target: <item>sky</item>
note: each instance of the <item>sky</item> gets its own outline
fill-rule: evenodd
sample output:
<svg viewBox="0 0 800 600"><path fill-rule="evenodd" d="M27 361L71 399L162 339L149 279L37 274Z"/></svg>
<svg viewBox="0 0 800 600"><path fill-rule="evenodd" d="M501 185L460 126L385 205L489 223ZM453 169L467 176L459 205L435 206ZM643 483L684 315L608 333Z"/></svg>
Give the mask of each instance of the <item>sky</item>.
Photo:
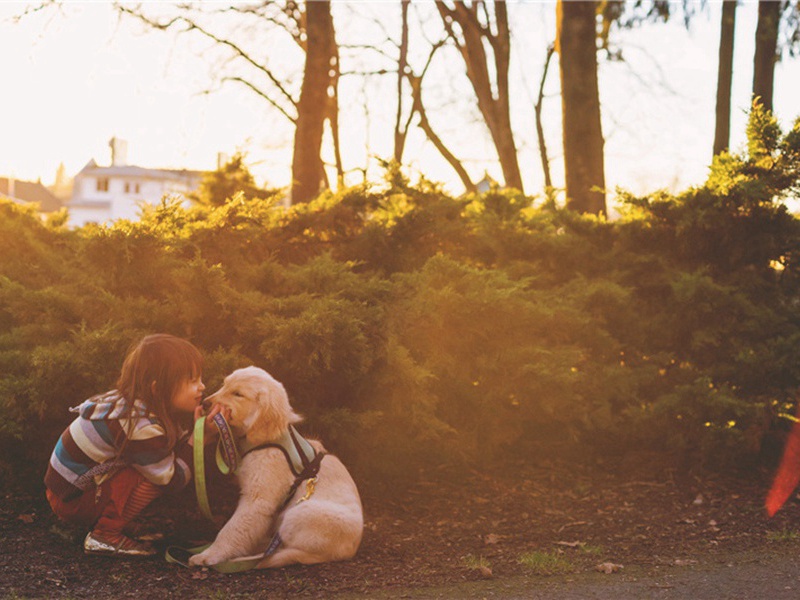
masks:
<svg viewBox="0 0 800 600"><path fill-rule="evenodd" d="M276 186L289 185L292 132L286 120L245 89L213 84L210 54L186 37L146 31L129 19L120 20L107 2L67 2L60 11L35 12L16 23L11 17L24 11L28 3L0 0L0 72L5 83L0 88L0 175L51 183L61 162L72 176L92 158L100 165L110 164L109 139L115 136L128 141L128 163L146 167L215 169L218 153L245 152L246 161L260 183ZM618 185L639 194L664 188L675 192L705 180L713 139L720 2L709 2L686 31L680 20L617 34L625 62L602 61L599 72L606 157L606 184L611 191ZM554 32L554 2L515 2L510 11L515 57L512 62L515 134L527 193L540 192L542 183L532 106L538 87L546 47ZM341 78L341 123L345 160L353 184L366 167L372 180L380 178L376 158L390 156L394 114L393 80ZM486 131L479 125L465 126L465 118L479 121L458 57L450 50L432 70L429 80L433 122L477 181L485 173L502 180ZM741 2L737 14L731 148L741 150L752 79L752 61L757 1ZM411 130L405 161L412 176L423 173L456 194L462 190L457 178L418 129ZM785 129L800 115L800 58L787 58L776 66L775 112ZM560 145L561 120L557 64L553 63L547 81L544 120L555 185L564 180ZM397 2L338 2L334 15L340 42L349 36L361 13L391 13Z"/></svg>

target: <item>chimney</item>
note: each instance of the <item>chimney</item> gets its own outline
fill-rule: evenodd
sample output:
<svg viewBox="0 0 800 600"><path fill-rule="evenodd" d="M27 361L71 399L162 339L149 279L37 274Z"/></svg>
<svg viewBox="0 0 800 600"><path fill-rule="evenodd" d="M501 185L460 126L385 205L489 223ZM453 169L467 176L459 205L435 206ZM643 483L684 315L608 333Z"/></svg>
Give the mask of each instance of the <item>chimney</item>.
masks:
<svg viewBox="0 0 800 600"><path fill-rule="evenodd" d="M112 166L123 166L127 164L127 141L114 137L108 142L111 149L111 162Z"/></svg>
<svg viewBox="0 0 800 600"><path fill-rule="evenodd" d="M15 193L15 180L14 176L9 176L8 179L8 196L13 198Z"/></svg>

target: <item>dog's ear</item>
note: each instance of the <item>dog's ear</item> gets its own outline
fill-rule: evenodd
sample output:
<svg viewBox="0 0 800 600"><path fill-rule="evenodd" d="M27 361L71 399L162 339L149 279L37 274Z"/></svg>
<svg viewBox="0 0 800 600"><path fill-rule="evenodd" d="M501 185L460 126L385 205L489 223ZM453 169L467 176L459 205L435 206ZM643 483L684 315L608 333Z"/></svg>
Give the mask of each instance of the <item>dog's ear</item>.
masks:
<svg viewBox="0 0 800 600"><path fill-rule="evenodd" d="M289 403L288 396L283 385L273 379L264 382L257 392L255 413L255 417L247 429L247 439L252 443L260 443L278 439L288 427L291 424L299 422L301 418L293 411Z"/></svg>

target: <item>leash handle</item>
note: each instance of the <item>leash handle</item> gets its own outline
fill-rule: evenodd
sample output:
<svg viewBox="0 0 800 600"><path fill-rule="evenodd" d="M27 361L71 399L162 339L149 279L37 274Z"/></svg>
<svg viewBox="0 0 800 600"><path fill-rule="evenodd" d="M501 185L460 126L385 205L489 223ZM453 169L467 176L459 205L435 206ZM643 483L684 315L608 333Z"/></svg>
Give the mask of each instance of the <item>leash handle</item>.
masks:
<svg viewBox="0 0 800 600"><path fill-rule="evenodd" d="M220 472L226 475L230 473L235 473L238 469L240 458L232 431L229 425L221 413L218 413L211 418L219 431L219 440L216 453L216 462Z"/></svg>

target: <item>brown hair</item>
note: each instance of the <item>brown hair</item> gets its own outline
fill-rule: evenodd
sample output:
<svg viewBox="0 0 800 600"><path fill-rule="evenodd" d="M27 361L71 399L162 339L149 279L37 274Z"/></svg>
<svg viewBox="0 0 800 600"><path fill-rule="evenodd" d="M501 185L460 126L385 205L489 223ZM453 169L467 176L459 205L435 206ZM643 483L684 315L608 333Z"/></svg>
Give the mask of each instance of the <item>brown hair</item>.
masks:
<svg viewBox="0 0 800 600"><path fill-rule="evenodd" d="M133 405L134 400L141 400L163 425L167 434L170 446L174 445L178 436L178 426L171 411L170 400L185 381L201 376L203 364L202 356L197 348L188 341L168 334L154 334L148 336L131 346L125 358L117 384L117 391ZM132 418L130 425L135 424Z"/></svg>

